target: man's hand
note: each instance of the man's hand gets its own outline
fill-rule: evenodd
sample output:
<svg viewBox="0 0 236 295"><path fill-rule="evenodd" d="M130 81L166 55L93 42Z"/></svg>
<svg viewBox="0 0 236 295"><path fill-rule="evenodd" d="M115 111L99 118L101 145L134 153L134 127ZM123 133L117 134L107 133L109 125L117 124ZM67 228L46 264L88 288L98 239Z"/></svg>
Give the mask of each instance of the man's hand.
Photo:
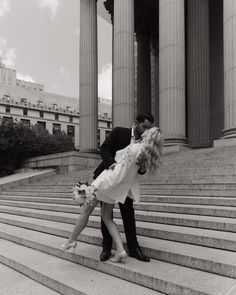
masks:
<svg viewBox="0 0 236 295"><path fill-rule="evenodd" d="M146 170L146 164L145 166L146 162L146 159L147 157L145 153L142 153L138 156L137 161L138 162L136 162L139 167L139 169L141 172L145 172Z"/></svg>

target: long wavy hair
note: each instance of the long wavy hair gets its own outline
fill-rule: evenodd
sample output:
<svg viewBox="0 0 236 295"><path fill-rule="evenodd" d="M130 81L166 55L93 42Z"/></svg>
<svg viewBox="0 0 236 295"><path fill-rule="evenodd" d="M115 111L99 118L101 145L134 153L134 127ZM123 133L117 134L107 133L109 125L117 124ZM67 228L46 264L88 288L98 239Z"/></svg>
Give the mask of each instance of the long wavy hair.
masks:
<svg viewBox="0 0 236 295"><path fill-rule="evenodd" d="M144 162L145 167L149 174L150 174L154 173L157 169L159 165L160 162L161 152L163 148L164 144L164 137L162 132L160 128L156 127L152 127L152 128L146 130L142 135L142 141L144 144L144 148L140 156Z"/></svg>

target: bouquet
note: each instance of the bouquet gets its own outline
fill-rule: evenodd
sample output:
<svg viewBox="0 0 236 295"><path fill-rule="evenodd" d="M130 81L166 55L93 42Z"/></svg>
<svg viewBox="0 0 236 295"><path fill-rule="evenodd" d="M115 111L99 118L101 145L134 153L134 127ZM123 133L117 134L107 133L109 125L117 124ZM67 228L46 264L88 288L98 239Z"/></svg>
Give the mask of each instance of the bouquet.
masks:
<svg viewBox="0 0 236 295"><path fill-rule="evenodd" d="M88 182L86 182L84 183L79 181L72 189L73 199L80 207L84 205L85 204L87 205L92 204L93 200L97 199L96 198L96 195L94 194L95 190L95 188L89 185Z"/></svg>

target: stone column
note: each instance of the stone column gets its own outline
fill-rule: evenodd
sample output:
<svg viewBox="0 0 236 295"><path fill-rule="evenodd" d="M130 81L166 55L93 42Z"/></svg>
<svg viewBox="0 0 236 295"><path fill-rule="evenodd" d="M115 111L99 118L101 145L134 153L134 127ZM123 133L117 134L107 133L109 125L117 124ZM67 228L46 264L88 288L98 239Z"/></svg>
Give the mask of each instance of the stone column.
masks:
<svg viewBox="0 0 236 295"><path fill-rule="evenodd" d="M236 138L236 0L224 0L224 5L223 9L224 13L223 19L224 33L224 100L225 120L225 124L223 132L223 138Z"/></svg>
<svg viewBox="0 0 236 295"><path fill-rule="evenodd" d="M155 126L159 126L159 45L158 40L153 38L151 44L151 93L152 109L151 113L153 114L154 118L154 122Z"/></svg>
<svg viewBox="0 0 236 295"><path fill-rule="evenodd" d="M210 72L209 65L210 64L209 57L209 0L187 0L188 14L188 21L187 25L188 35L188 70L187 74L188 84L188 135L189 145L192 147L210 147L210 83L209 76Z"/></svg>
<svg viewBox="0 0 236 295"><path fill-rule="evenodd" d="M97 81L98 77L97 62L97 0L80 0L80 93L79 91L80 102L80 151L85 152L93 152L97 151L98 145L98 88Z"/></svg>
<svg viewBox="0 0 236 295"><path fill-rule="evenodd" d="M134 120L134 0L114 0L114 22L113 38L114 38L113 60L113 127L117 126L130 127Z"/></svg>
<svg viewBox="0 0 236 295"><path fill-rule="evenodd" d="M141 32L136 33L137 39L137 113L139 114L144 112L148 112L151 113L151 72L150 59L151 61L150 52L150 37Z"/></svg>
<svg viewBox="0 0 236 295"><path fill-rule="evenodd" d="M159 95L160 103L160 126L165 135L166 141L166 145L186 145L185 108L185 51L184 6L184 0L159 0L159 73L160 81L159 85L160 97Z"/></svg>

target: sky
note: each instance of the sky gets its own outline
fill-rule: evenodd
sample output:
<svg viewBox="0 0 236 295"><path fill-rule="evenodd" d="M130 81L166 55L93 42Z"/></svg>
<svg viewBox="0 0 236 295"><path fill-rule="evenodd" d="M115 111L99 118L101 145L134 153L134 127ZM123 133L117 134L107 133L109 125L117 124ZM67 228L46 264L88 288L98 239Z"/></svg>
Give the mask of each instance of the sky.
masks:
<svg viewBox="0 0 236 295"><path fill-rule="evenodd" d="M45 85L45 91L72 97L79 97L79 32L80 4L80 0L0 0L0 53L6 66L17 70L17 78ZM111 99L111 77L112 43L111 41L112 29L111 25L98 15L98 96Z"/></svg>

